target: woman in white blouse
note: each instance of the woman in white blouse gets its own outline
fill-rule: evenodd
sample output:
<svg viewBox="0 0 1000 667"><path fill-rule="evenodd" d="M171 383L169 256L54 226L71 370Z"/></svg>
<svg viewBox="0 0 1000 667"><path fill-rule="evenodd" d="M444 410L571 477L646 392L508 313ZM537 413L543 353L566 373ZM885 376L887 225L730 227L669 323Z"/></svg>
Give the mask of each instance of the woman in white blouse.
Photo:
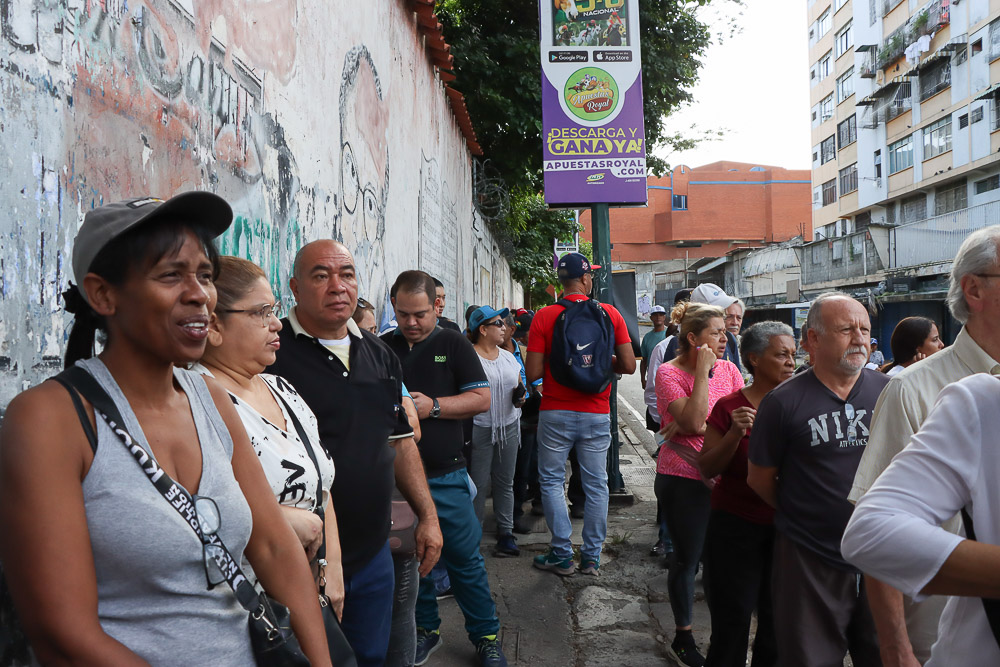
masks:
<svg viewBox="0 0 1000 667"><path fill-rule="evenodd" d="M279 345L280 307L261 268L251 262L235 257L220 257L220 271L215 283L218 293L218 302L212 319L205 355L193 369L215 378L227 389L242 420L267 478L286 518L303 545L318 580L325 576L327 594L339 618L344 595L338 530L330 496L335 471L333 462L321 445L315 416L290 383L278 376L262 373L274 361ZM326 563L316 562L316 555L324 540L323 521L317 514L317 494L321 497L325 515ZM295 415L309 442L302 442L295 426Z"/></svg>
<svg viewBox="0 0 1000 667"><path fill-rule="evenodd" d="M472 448L470 474L478 490L473 503L478 519L483 523L487 483L492 479L493 505L497 523L497 544L495 556L516 556L520 553L513 535L513 481L518 449L520 445L520 406L524 404L525 392L520 380L521 366L513 354L499 347L504 342L505 326L504 319L509 313L509 309L495 310L488 306L481 306L469 317L469 338L473 343L490 385L491 403L489 410L473 417Z"/></svg>

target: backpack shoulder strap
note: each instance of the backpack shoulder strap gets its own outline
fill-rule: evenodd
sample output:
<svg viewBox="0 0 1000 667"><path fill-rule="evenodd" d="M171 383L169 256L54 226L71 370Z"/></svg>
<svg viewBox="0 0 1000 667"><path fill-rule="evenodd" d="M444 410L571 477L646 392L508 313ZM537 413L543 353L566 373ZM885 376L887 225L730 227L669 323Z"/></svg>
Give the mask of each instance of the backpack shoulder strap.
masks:
<svg viewBox="0 0 1000 667"><path fill-rule="evenodd" d="M1000 600L987 598L981 598L985 613L992 633L996 642L1000 647ZM967 538L976 542L976 537L972 519L966 508L962 508L961 514L963 525Z"/></svg>
<svg viewBox="0 0 1000 667"><path fill-rule="evenodd" d="M70 396L82 427L94 454L97 452L98 442L96 434L87 412L81 400L79 392L76 387L79 383L79 373L92 377L84 370L76 366L71 366L52 378L66 389Z"/></svg>

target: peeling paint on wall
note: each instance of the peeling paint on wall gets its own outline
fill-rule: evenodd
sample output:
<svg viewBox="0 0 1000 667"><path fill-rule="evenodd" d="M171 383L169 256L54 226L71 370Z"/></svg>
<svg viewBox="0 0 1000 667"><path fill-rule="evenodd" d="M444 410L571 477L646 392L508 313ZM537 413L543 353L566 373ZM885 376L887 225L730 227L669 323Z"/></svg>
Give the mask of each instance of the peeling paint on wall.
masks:
<svg viewBox="0 0 1000 667"><path fill-rule="evenodd" d="M164 197L187 189L209 189L228 199L237 215L233 225L219 240L220 251L250 258L263 266L277 294L289 300L287 281L292 259L301 244L324 236L341 239L356 253L363 295L385 311L389 286L399 271L418 266L441 276L449 288L449 317L460 318L458 304L488 297L498 305L519 305L520 292L473 206L469 155L447 99L427 60L410 12L399 0L354 5L348 22L337 2L309 0L0 0L0 201L6 214L0 220L0 411L16 393L58 370L71 320L62 310L60 296L69 281L72 242L85 211L103 203L146 194ZM432 160L439 212L423 219L418 214L429 187L421 169ZM440 263L420 254L426 236L454 250L455 262Z"/></svg>

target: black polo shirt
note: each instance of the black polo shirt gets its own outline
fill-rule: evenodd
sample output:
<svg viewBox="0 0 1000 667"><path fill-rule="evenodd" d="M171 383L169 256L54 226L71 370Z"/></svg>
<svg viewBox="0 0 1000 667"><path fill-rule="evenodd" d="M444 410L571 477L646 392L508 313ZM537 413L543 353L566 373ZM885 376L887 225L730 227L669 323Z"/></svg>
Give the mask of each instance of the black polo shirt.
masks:
<svg viewBox="0 0 1000 667"><path fill-rule="evenodd" d="M428 337L411 348L399 329L385 334L382 339L398 357L402 365L404 381L409 391L422 393L432 398L453 396L472 389L490 386L478 356L469 340L457 331L436 327ZM421 438L418 445L428 478L437 477L464 468L466 464L462 451L464 439L461 420L428 418L421 420Z"/></svg>
<svg viewBox="0 0 1000 667"><path fill-rule="evenodd" d="M400 417L402 371L398 359L376 336L349 323L349 371L336 355L286 317L282 321L277 359L266 371L289 380L316 415L322 444L335 462L335 474L332 496L340 536L344 574L351 575L368 563L386 543L390 526L391 500L395 484L394 469L395 452L388 440L404 436L408 428Z"/></svg>

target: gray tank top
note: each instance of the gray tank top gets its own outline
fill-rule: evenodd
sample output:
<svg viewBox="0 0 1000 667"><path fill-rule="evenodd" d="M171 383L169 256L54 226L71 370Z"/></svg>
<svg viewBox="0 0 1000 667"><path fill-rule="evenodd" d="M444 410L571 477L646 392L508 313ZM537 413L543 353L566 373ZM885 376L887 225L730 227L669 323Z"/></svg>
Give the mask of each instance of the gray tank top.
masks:
<svg viewBox="0 0 1000 667"><path fill-rule="evenodd" d="M247 612L239 605L230 587L224 583L208 591L201 543L196 534L153 486L134 458L100 416L97 421L98 450L82 486L97 579L99 620L104 631L153 665L254 665L247 627ZM251 511L234 477L231 465L233 442L203 379L197 373L175 368L174 375L189 400L201 446L203 463L198 495L214 498L221 512L220 536L239 563L252 529ZM151 450L132 409L109 371L99 359L77 362L96 378L118 406L130 435L152 456Z"/></svg>

